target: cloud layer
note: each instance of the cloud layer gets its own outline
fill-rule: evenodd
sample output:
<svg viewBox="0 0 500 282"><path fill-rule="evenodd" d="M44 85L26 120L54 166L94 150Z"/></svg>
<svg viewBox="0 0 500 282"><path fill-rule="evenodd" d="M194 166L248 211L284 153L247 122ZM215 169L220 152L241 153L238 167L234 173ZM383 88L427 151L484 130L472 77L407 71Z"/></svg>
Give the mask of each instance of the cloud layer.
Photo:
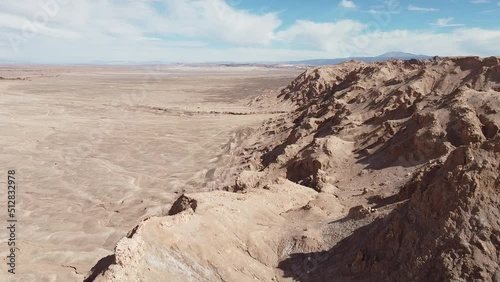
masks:
<svg viewBox="0 0 500 282"><path fill-rule="evenodd" d="M22 1L4 1L0 3L0 59L41 62L86 62L102 60L141 61L216 61L223 60L246 61L265 61L376 55L389 51L400 51L438 55L491 55L499 51L493 46L500 46L500 31L476 28L467 28L449 18L436 19L430 26L449 29L434 29L412 30L391 28L392 22L399 11L386 6L379 9L366 21L343 19L321 22L298 19L284 26L282 18L283 11L261 13L239 9L223 0L144 0L138 1L84 0L26 0ZM338 1L340 8L356 12L358 6L352 1ZM439 9L419 7L410 5L408 11L434 12Z"/></svg>
<svg viewBox="0 0 500 282"><path fill-rule="evenodd" d="M409 11L413 11L430 12L435 12L440 10L435 8L430 8L420 7L413 5L409 5L408 8Z"/></svg>

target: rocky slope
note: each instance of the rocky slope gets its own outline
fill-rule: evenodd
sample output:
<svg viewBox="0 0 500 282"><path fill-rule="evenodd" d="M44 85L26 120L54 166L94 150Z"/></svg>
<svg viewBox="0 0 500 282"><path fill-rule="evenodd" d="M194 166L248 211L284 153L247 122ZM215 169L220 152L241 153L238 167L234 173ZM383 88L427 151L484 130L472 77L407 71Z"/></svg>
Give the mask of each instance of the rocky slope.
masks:
<svg viewBox="0 0 500 282"><path fill-rule="evenodd" d="M190 194L179 200L173 208L176 212L146 219L117 244L115 254L99 262L89 274L88 281L156 281L161 277L169 277L169 281L423 281L499 281L500 224L499 220L500 122L500 60L495 57L487 58L465 57L371 63L351 62L307 70L275 97L262 97L252 102L257 107L288 108L289 113L237 134L225 149L234 159L232 168L213 172L211 177L229 180L209 184L223 191Z"/></svg>
<svg viewBox="0 0 500 282"><path fill-rule="evenodd" d="M404 199L410 191L409 200L392 211L389 215L355 231L353 235L340 242L326 252L294 254L279 265L285 270L286 275L302 281L335 281L342 278L357 281L499 281L500 277L500 210L500 180L498 176L500 169L500 135L492 140L461 147L453 151L445 162L434 163L425 168L422 177L427 180L423 184L418 176L408 184L413 188L404 191L400 196ZM323 257L323 261L317 261L312 273L297 272L308 257Z"/></svg>

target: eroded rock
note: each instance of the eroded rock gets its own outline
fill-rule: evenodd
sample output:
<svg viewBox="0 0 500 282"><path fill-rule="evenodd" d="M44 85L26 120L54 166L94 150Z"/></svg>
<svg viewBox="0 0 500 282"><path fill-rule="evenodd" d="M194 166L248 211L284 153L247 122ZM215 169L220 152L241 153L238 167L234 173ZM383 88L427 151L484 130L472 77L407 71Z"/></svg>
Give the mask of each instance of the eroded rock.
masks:
<svg viewBox="0 0 500 282"><path fill-rule="evenodd" d="M181 195L173 204L168 213L170 216L178 214L186 210L191 209L195 211L197 207L197 200L191 198L184 195Z"/></svg>

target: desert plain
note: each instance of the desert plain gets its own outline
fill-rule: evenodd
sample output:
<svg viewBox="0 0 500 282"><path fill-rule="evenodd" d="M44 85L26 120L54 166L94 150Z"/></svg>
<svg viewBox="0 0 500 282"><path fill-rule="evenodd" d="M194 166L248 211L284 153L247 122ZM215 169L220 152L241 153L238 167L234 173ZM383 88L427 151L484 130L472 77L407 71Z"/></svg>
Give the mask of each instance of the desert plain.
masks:
<svg viewBox="0 0 500 282"><path fill-rule="evenodd" d="M205 184L213 179L213 170L230 162L232 156L223 156L229 141L239 129L257 124L275 115L271 109L256 110L247 103L253 98L285 86L303 70L295 68L149 66L120 67L104 66L6 66L0 66L0 117L2 129L0 136L0 175L2 220L7 221L7 170L15 168L17 176L17 274L13 277L6 272L5 258L7 254L7 230L2 230L0 238L2 265L0 281L82 281L89 270L99 259L112 253L116 242L141 220L149 216L163 214L183 191L201 191L213 189Z"/></svg>

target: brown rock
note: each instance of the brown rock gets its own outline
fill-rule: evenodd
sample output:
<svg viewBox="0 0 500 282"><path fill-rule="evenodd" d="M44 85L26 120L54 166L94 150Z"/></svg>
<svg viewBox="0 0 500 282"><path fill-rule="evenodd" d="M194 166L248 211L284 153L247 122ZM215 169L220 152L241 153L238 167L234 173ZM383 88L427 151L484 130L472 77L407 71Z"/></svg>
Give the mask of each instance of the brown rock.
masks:
<svg viewBox="0 0 500 282"><path fill-rule="evenodd" d="M188 197L184 195L181 195L173 204L168 213L169 216L175 215L189 209L191 209L195 211L197 207L197 200Z"/></svg>
<svg viewBox="0 0 500 282"><path fill-rule="evenodd" d="M353 219L362 219L375 212L376 210L370 207L366 207L362 205L358 205L350 209L347 217Z"/></svg>

